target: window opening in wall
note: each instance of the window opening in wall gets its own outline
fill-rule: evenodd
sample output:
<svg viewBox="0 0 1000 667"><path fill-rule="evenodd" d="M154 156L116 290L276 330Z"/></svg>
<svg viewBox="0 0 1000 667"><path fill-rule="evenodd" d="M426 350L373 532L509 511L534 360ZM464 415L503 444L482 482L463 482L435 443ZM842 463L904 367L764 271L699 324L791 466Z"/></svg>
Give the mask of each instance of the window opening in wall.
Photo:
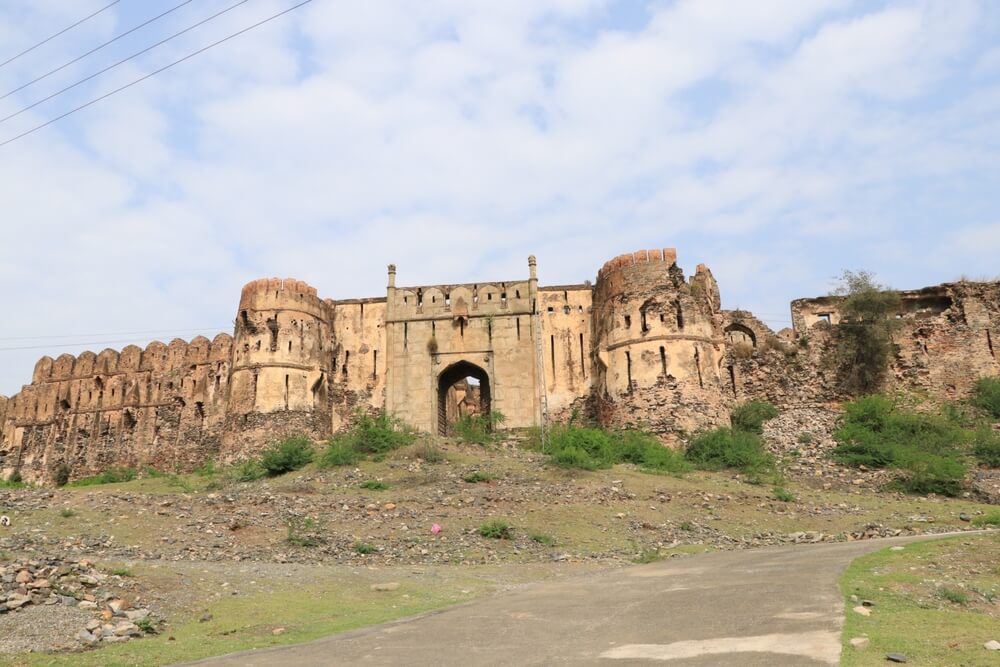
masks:
<svg viewBox="0 0 1000 667"><path fill-rule="evenodd" d="M627 371L628 392L631 393L632 391L632 384L631 361L631 354L627 351L625 352Z"/></svg>
<svg viewBox="0 0 1000 667"><path fill-rule="evenodd" d="M831 313L818 313L817 317L819 321L829 324L831 323Z"/></svg>
<svg viewBox="0 0 1000 667"><path fill-rule="evenodd" d="M93 393L92 391L88 391L88 401L92 400L93 398Z"/></svg>
<svg viewBox="0 0 1000 667"><path fill-rule="evenodd" d="M270 351L275 352L277 348L279 325L278 326L277 315L273 318L271 318L266 321L270 334Z"/></svg>
<svg viewBox="0 0 1000 667"><path fill-rule="evenodd" d="M556 379L555 358L555 354L554 335L550 337L550 349L551 357L552 375L553 383Z"/></svg>
<svg viewBox="0 0 1000 667"><path fill-rule="evenodd" d="M113 388L112 387L111 393L111 397L114 398L115 396L116 390Z"/></svg>
<svg viewBox="0 0 1000 667"><path fill-rule="evenodd" d="M515 298L520 299L520 294L519 290L515 290Z"/></svg>
<svg viewBox="0 0 1000 667"><path fill-rule="evenodd" d="M373 349L373 371L372 375L373 379L377 377L378 363L377 359L378 351Z"/></svg>
<svg viewBox="0 0 1000 667"><path fill-rule="evenodd" d="M408 303L408 298L409 297L405 296L403 298L404 305Z"/></svg>
<svg viewBox="0 0 1000 667"><path fill-rule="evenodd" d="M292 350L292 343L291 339L288 343L288 352L291 352Z"/></svg>
<svg viewBox="0 0 1000 667"><path fill-rule="evenodd" d="M515 319L516 323L516 336L518 340L520 340L521 334L521 330L520 319L519 317Z"/></svg>
<svg viewBox="0 0 1000 667"><path fill-rule="evenodd" d="M59 401L59 405L62 410L69 410L70 408L70 404L68 400L67 399L63 399Z"/></svg>
<svg viewBox="0 0 1000 667"><path fill-rule="evenodd" d="M665 377L667 374L667 366L665 350L665 346L660 346L659 348L661 367L661 372Z"/></svg>
<svg viewBox="0 0 1000 667"><path fill-rule="evenodd" d="M489 341L492 343L493 329L493 325L492 318L488 318L487 320L487 324Z"/></svg>
<svg viewBox="0 0 1000 667"><path fill-rule="evenodd" d="M567 304L568 305L564 305L563 310L564 314L568 315L571 311L571 307Z"/></svg>
<svg viewBox="0 0 1000 667"><path fill-rule="evenodd" d="M460 332L460 336L464 338L464 334L465 322L464 318L459 318Z"/></svg>
<svg viewBox="0 0 1000 667"><path fill-rule="evenodd" d="M584 341L584 337L583 333L579 333L580 355L580 368L582 376L586 379L585 360Z"/></svg>
<svg viewBox="0 0 1000 667"><path fill-rule="evenodd" d="M681 305L679 301L675 301L674 304L676 315L676 321L678 329L684 329L684 318L683 311Z"/></svg>
<svg viewBox="0 0 1000 667"><path fill-rule="evenodd" d="M564 290L563 293L564 301L568 301L568 291Z"/></svg>
<svg viewBox="0 0 1000 667"><path fill-rule="evenodd" d="M665 319L664 315L665 314L661 313L659 315L659 321L662 323L664 323Z"/></svg>
<svg viewBox="0 0 1000 667"><path fill-rule="evenodd" d="M98 377L95 378L96 382L96 386L99 390L103 390L104 388L104 382L102 378L98 376Z"/></svg>
<svg viewBox="0 0 1000 667"><path fill-rule="evenodd" d="M408 323L404 321L404 331L403 344L404 350L407 349L408 343Z"/></svg>
<svg viewBox="0 0 1000 667"><path fill-rule="evenodd" d="M547 312L552 313L554 313L554 307L552 306L548 306L547 308Z"/></svg>
<svg viewBox="0 0 1000 667"><path fill-rule="evenodd" d="M631 324L631 319L630 315L625 315L624 318L624 325L626 328L630 328Z"/></svg>
<svg viewBox="0 0 1000 667"><path fill-rule="evenodd" d="M204 409L204 403L198 400L195 404L195 414L200 418L204 418L205 414Z"/></svg>
<svg viewBox="0 0 1000 667"><path fill-rule="evenodd" d="M584 310L582 304L578 306L578 312L583 313Z"/></svg>
<svg viewBox="0 0 1000 667"><path fill-rule="evenodd" d="M996 360L996 355L994 349L990 330L988 328L986 331L987 343L989 352L992 357Z"/></svg>
<svg viewBox="0 0 1000 667"><path fill-rule="evenodd" d="M445 295L445 304L446 306L450 306L450 293L446 294Z"/></svg>
<svg viewBox="0 0 1000 667"><path fill-rule="evenodd" d="M362 302L358 305L360 305L360 314L363 318L364 312L364 302Z"/></svg>
<svg viewBox="0 0 1000 667"><path fill-rule="evenodd" d="M221 376L217 375L215 377L214 386L216 391L218 391L220 387Z"/></svg>
<svg viewBox="0 0 1000 667"><path fill-rule="evenodd" d="M284 405L286 411L289 407L289 384L290 376L286 373L284 381Z"/></svg>
<svg viewBox="0 0 1000 667"><path fill-rule="evenodd" d="M501 296L501 305L502 307L506 307L507 303L507 293L502 291Z"/></svg>
<svg viewBox="0 0 1000 667"><path fill-rule="evenodd" d="M436 332L436 323L433 321L431 322L432 326L432 336L434 336Z"/></svg>
<svg viewBox="0 0 1000 667"><path fill-rule="evenodd" d="M422 289L418 289L416 294L417 298L417 306L418 308L422 307L423 300L423 296Z"/></svg>
<svg viewBox="0 0 1000 667"><path fill-rule="evenodd" d="M487 300L490 301L492 300L492 292L488 292L487 295Z"/></svg>
<svg viewBox="0 0 1000 667"><path fill-rule="evenodd" d="M344 363L342 367L342 372L345 376L347 374L348 370L349 357L350 353L349 351L345 351L345 358Z"/></svg>
<svg viewBox="0 0 1000 667"><path fill-rule="evenodd" d="M702 369L701 368L700 351L696 348L694 351L694 359L697 371L699 384L700 388L704 388Z"/></svg>
<svg viewBox="0 0 1000 667"><path fill-rule="evenodd" d="M538 312L537 309L537 300L533 299L531 303L531 313L533 313L534 314Z"/></svg>
<svg viewBox="0 0 1000 667"><path fill-rule="evenodd" d="M648 324L647 326L646 311L640 311L641 324L641 333L645 333L649 331Z"/></svg>
<svg viewBox="0 0 1000 667"><path fill-rule="evenodd" d="M436 296L432 296L432 303L436 303Z"/></svg>
<svg viewBox="0 0 1000 667"><path fill-rule="evenodd" d="M123 424L126 430L131 430L135 427L136 423L136 419L132 412L126 409L123 413Z"/></svg>
<svg viewBox="0 0 1000 667"><path fill-rule="evenodd" d="M737 389L735 367L732 365L728 366L728 367L732 389L734 398L738 397L737 396Z"/></svg>

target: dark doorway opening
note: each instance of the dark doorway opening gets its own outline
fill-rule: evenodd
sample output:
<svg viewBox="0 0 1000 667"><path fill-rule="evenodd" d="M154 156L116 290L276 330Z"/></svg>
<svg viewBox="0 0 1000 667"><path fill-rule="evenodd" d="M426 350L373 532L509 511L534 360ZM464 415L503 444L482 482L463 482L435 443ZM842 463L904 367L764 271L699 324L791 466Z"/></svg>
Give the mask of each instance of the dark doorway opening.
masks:
<svg viewBox="0 0 1000 667"><path fill-rule="evenodd" d="M439 375L438 386L438 431L440 435L449 435L451 424L465 416L478 415L488 415L491 411L491 390L489 377L485 370L467 361L460 361L448 367Z"/></svg>

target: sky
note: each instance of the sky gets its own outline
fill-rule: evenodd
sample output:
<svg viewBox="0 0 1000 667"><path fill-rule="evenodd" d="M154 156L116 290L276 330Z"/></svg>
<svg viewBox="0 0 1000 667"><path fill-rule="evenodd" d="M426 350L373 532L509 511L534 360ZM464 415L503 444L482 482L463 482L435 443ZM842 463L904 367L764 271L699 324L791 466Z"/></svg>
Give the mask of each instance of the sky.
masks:
<svg viewBox="0 0 1000 667"><path fill-rule="evenodd" d="M400 286L526 278L528 254L536 254L542 285L592 281L604 260L641 248L675 247L685 272L707 263L720 283L724 307L751 309L777 330L789 325L788 301L830 292L844 268L872 270L884 284L906 290L960 278L989 279L1000 273L1000 2L967 0L868 2L844 0L667 1L615 0L372 0L362 3L316 0L7 145L0 145L0 277L6 285L0 342L0 393L11 395L28 381L37 358L231 330L242 284L259 277L296 277L331 299L385 295L386 264L396 263ZM0 143L277 13L300 0L190 0L174 12L0 101L1 119L235 4L233 10L0 124ZM0 68L1 96L182 2L178 0L121 0L111 8ZM0 4L0 63L108 4L110 0L9 0Z"/></svg>

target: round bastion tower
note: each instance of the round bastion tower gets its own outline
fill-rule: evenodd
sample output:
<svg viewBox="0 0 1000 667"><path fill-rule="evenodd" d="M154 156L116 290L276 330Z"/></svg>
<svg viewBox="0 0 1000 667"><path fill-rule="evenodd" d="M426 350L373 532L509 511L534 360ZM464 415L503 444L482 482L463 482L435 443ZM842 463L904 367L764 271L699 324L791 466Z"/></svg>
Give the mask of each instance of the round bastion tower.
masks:
<svg viewBox="0 0 1000 667"><path fill-rule="evenodd" d="M599 420L606 426L644 428L677 439L683 434L728 423L728 410L720 376L720 367L724 346L718 287L707 266L699 265L695 275L687 282L681 268L677 266L675 248L642 251L617 257L606 263L599 272L594 290L593 314L594 346L597 374L595 385Z"/></svg>
<svg viewBox="0 0 1000 667"><path fill-rule="evenodd" d="M227 417L222 448L223 457L227 459L256 454L244 450L249 447L259 448L289 435L304 434L319 438L329 435L331 422L328 394L328 384L332 345L330 307L318 297L316 289L299 280L270 278L250 282L243 288L235 324Z"/></svg>

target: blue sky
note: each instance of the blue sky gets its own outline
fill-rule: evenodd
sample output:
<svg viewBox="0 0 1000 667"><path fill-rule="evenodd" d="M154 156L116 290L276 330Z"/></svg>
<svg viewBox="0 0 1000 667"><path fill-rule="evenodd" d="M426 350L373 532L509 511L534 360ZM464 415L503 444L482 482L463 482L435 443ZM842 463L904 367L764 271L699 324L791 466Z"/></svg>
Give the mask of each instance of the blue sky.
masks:
<svg viewBox="0 0 1000 667"><path fill-rule="evenodd" d="M666 2L580 0L455 0L343 2L317 1L0 150L1 276L7 286L0 356L0 394L17 392L39 356L229 330L242 283L260 276L291 276L308 281L330 298L383 295L386 264L397 263L401 285L522 278L528 254L537 254L543 284L591 281L605 259L640 248L676 246L684 270L706 262L719 279L725 307L751 308L778 329L788 324L788 300L829 292L842 269L868 268L893 287L912 288L955 279L997 277L1000 226L1000 4L970 0L875 2L789 0ZM285 8L296 0L250 0L216 20L1 125L1 141ZM176 4L181 0L122 0L112 9L0 70L0 95ZM0 101L0 118L237 1L193 0L177 12L41 82ZM0 5L0 61L106 4L109 0L11 0Z"/></svg>

